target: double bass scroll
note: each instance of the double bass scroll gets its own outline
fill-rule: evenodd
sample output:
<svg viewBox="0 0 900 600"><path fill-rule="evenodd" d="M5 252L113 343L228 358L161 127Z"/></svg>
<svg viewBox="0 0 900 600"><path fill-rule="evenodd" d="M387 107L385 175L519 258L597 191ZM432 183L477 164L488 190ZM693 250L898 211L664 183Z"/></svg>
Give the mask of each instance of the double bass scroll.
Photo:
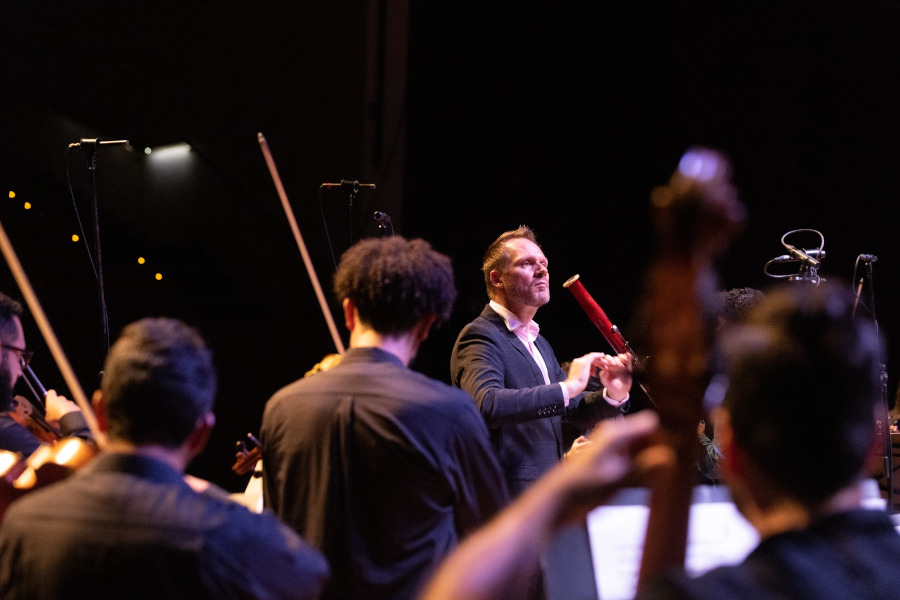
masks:
<svg viewBox="0 0 900 600"><path fill-rule="evenodd" d="M648 367L649 385L653 390L665 443L672 447L676 460L672 466L660 472L651 491L650 508L639 579L639 589L658 573L684 567L690 505L693 488L697 442L696 427L703 414L703 397L711 375L710 356L715 315L715 300L719 285L714 262L742 227L746 212L731 181L731 163L717 151L697 147L688 149L668 183L653 190L651 196L657 240L656 256L648 274L647 307L647 328L652 359Z"/></svg>

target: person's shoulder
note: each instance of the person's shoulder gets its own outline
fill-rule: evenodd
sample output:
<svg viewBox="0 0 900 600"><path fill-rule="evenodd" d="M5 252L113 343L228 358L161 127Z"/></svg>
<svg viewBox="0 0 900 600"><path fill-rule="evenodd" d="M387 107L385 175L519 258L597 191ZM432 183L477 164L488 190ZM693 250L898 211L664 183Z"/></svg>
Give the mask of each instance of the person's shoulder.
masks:
<svg viewBox="0 0 900 600"><path fill-rule="evenodd" d="M259 553L272 552L281 552L285 548L294 548L306 545L298 533L281 521L274 513L267 509L260 512L254 512L244 505L230 499L213 496L206 496L205 501L208 507L212 505L217 508L214 512L218 517L214 520L215 526L207 529L208 538L215 538L226 547L240 547L250 551L259 559L263 558Z"/></svg>
<svg viewBox="0 0 900 600"><path fill-rule="evenodd" d="M329 372L323 371L307 377L303 377L287 384L276 391L267 401L265 409L267 412L285 403L290 403L305 396L309 390L315 389L324 379L327 380L329 376Z"/></svg>
<svg viewBox="0 0 900 600"><path fill-rule="evenodd" d="M72 493L74 477L70 476L64 480L42 487L19 489L14 489L10 483L3 482L3 485L9 487L8 493L3 496L13 496L3 516L3 524L17 524L26 528L31 521L43 521L47 518L56 516L61 506L71 507L73 500L78 497Z"/></svg>
<svg viewBox="0 0 900 600"><path fill-rule="evenodd" d="M469 394L461 389L453 387L443 382L428 377L420 373L415 373L414 377L418 378L424 390L415 401L421 413L428 415L428 421L450 429L461 426L468 426L472 423L483 423L483 418L479 412L473 399Z"/></svg>
<svg viewBox="0 0 900 600"><path fill-rule="evenodd" d="M504 324L503 319L488 306L483 312L463 327L460 332L458 340L463 339L467 337L499 335Z"/></svg>
<svg viewBox="0 0 900 600"><path fill-rule="evenodd" d="M324 556L303 540L301 536L267 509L259 513L250 510L242 504L216 496L205 496L208 507L215 506L213 525L205 530L203 546L204 564L228 564L222 572L231 571L236 564L242 568L240 579L246 589L263 590L281 590L272 597L287 597L280 594L291 594L297 597L313 597L320 591L329 575L329 566Z"/></svg>

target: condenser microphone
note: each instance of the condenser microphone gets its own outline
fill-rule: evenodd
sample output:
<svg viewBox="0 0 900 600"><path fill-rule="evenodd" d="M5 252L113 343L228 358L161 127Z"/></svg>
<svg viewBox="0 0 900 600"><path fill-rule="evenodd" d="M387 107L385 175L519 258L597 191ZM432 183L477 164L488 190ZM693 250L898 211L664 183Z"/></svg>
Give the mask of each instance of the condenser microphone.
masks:
<svg viewBox="0 0 900 600"><path fill-rule="evenodd" d="M394 228L389 214L385 212L376 210L373 214L373 218L378 223L377 230L383 235L387 235L389 229L389 235L394 236Z"/></svg>
<svg viewBox="0 0 900 600"><path fill-rule="evenodd" d="M824 259L826 255L826 251L817 249L809 250L805 250L798 249L792 246L786 246L790 254L778 256L771 261L775 263L797 262L797 261L806 263L814 267L820 266L820 259Z"/></svg>

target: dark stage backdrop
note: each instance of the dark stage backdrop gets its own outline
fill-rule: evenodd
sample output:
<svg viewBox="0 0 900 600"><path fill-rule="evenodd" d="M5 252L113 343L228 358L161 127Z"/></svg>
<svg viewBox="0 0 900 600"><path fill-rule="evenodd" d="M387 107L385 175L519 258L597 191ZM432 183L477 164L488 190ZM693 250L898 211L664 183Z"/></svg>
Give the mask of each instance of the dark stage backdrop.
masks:
<svg viewBox="0 0 900 600"><path fill-rule="evenodd" d="M484 247L500 232L525 222L536 230L551 263L553 300L537 317L561 360L607 346L561 283L578 272L586 288L627 335L654 246L647 201L651 188L666 181L684 150L695 143L718 147L730 155L749 216L747 228L721 263L722 287L770 285L762 266L785 251L778 240L788 231L809 227L824 233L827 256L819 273L831 283L850 281L859 253L878 255L873 272L876 314L891 347L886 357L891 400L896 387L898 268L896 233L900 89L897 84L900 11L893 2L784 4L771 8L703 2L680 8L661 2L625 7L549 3L372 2L323 4L159 3L77 7L2 3L0 18L0 107L3 201L0 216L86 390L95 388L103 353L96 288L85 245L69 239L78 229L68 179L89 241L92 237L90 179L82 151L65 147L83 137L132 140L132 149L104 148L95 171L110 330L146 315L174 315L197 325L213 344L221 373L217 432L191 471L236 491L247 483L229 472L234 440L258 428L264 401L334 348L255 139L261 130L269 141L319 276L327 292L335 259L353 238L378 234L372 211L391 213L396 233L426 239L453 258L460 295L451 320L425 343L414 367L446 381L450 349L458 331L486 302L479 266ZM63 385L33 323L26 323L29 345L38 350L34 368L49 385ZM345 178L379 184L352 200L333 190L319 198L318 184ZM166 162L142 148L189 142L191 154ZM8 271L0 272L0 289L20 297Z"/></svg>

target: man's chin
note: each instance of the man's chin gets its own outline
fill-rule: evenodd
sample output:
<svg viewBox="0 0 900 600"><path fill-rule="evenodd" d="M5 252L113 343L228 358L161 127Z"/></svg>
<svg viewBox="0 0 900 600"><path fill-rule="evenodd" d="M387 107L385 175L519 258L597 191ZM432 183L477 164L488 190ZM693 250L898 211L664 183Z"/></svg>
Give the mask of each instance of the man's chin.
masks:
<svg viewBox="0 0 900 600"><path fill-rule="evenodd" d="M531 306L536 308L540 308L548 303L550 298L549 291L547 289L546 293L533 295L529 304Z"/></svg>

